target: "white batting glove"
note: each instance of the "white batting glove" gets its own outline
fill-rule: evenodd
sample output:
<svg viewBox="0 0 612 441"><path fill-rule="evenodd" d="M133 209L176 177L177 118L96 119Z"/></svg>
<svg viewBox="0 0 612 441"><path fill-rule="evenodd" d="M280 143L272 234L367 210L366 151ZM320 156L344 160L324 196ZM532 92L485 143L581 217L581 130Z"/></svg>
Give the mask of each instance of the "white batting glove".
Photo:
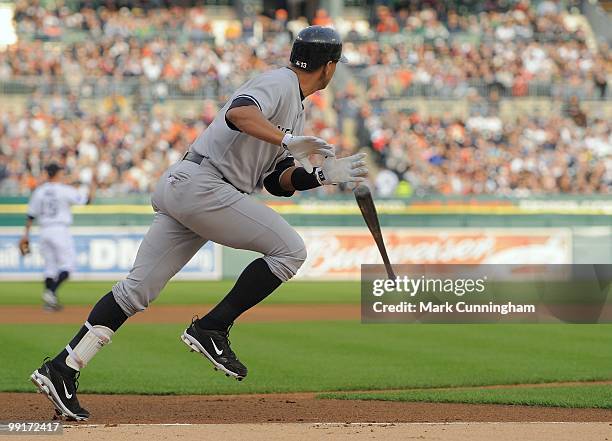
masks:
<svg viewBox="0 0 612 441"><path fill-rule="evenodd" d="M317 170L316 174L317 178L322 185L327 185L343 183L356 183L363 182L368 174L368 169L364 160L366 153L359 153L354 155L338 159L334 157L329 157L324 160L321 168Z"/></svg>
<svg viewBox="0 0 612 441"><path fill-rule="evenodd" d="M283 139L281 145L289 151L295 160L296 159L309 174L313 171L313 167L308 158L312 154L319 154L328 157L334 157L335 155L334 148L322 139L312 136L294 136L290 134L286 134Z"/></svg>

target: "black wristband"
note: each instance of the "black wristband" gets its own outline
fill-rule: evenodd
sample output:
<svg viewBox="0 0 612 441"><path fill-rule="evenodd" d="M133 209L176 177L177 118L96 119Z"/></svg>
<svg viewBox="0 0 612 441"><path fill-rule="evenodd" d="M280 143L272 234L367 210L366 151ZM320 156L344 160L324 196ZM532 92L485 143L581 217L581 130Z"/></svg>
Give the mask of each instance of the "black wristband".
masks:
<svg viewBox="0 0 612 441"><path fill-rule="evenodd" d="M291 182L294 188L299 191L303 191L311 189L318 187L322 185L317 177L317 173L319 169L315 167L312 173L307 173L304 168L300 167L295 169L292 174L291 178Z"/></svg>

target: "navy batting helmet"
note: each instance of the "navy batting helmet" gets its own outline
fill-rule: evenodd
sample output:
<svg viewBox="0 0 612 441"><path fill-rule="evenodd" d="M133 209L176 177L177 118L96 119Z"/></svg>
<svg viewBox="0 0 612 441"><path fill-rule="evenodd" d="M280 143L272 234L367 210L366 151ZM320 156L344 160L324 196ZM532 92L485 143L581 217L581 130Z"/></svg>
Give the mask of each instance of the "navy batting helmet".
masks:
<svg viewBox="0 0 612 441"><path fill-rule="evenodd" d="M309 71L313 71L324 65L329 61L338 62L347 62L346 58L342 54L342 41L337 31L331 28L319 26L309 26L299 33L294 41L290 57L290 62L294 65L302 69Z"/></svg>

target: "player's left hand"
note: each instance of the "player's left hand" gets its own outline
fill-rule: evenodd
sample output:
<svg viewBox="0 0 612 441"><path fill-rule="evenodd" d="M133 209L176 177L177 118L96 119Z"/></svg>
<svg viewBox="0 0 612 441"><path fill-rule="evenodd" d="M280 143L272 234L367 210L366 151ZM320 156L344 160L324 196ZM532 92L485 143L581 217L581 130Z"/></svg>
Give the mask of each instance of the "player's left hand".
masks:
<svg viewBox="0 0 612 441"><path fill-rule="evenodd" d="M294 159L298 161L309 174L313 171L313 167L308 157L312 154L318 154L327 157L331 157L335 156L334 147L330 145L322 139L312 136L295 136L290 134L286 134L282 142L282 146L288 150L294 158Z"/></svg>
<svg viewBox="0 0 612 441"><path fill-rule="evenodd" d="M30 253L30 246L28 237L24 236L19 240L18 246L22 256L25 256Z"/></svg>
<svg viewBox="0 0 612 441"><path fill-rule="evenodd" d="M368 169L364 160L366 153L359 153L354 155L339 159L334 157L329 157L324 160L321 167L317 172L317 178L322 185L327 185L343 183L357 183L365 181L368 174Z"/></svg>

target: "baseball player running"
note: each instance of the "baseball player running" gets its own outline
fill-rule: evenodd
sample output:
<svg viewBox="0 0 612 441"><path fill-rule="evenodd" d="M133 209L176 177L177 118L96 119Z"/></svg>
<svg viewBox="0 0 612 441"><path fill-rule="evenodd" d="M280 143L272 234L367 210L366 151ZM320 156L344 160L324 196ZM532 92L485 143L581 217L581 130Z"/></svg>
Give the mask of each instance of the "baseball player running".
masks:
<svg viewBox="0 0 612 441"><path fill-rule="evenodd" d="M205 317L194 319L180 337L192 351L199 353L226 375L242 381L248 370L231 349L228 334L233 323L241 314L263 300L284 282L293 277L306 258L306 249L302 238L279 214L249 195L261 184L273 195L289 197L295 193L328 184L361 182L367 174L363 153L339 159L335 157L333 147L317 137L302 135L304 123L304 98L329 85L335 71L337 62L345 60L341 53L342 43L337 31L313 25L300 32L293 44L289 66L263 73L248 81L235 92L210 125L190 147L182 160L170 167L160 179L152 196L154 220L141 245L129 275L97 302L84 325L64 349L53 360L47 360L30 376L33 383L53 402L57 413L74 420L86 420L90 413L79 405L76 392L78 374L130 316L145 309L159 294L171 277L177 273L208 240L233 248L257 251L264 254L246 267L228 294ZM320 168L313 168L308 158L312 153L325 157Z"/></svg>
<svg viewBox="0 0 612 441"><path fill-rule="evenodd" d="M50 163L44 168L49 178L33 192L29 202L24 234L19 242L19 248L23 256L30 252L29 242L29 235L32 224L36 220L40 227L40 249L44 262L44 281L45 289L42 296L44 310L57 311L62 307L58 301L57 290L74 270L76 254L72 237L69 230L72 221L71 206L87 204L93 199L97 185L93 182L87 195L79 192L75 187L62 183L63 176L62 169L57 163Z"/></svg>

